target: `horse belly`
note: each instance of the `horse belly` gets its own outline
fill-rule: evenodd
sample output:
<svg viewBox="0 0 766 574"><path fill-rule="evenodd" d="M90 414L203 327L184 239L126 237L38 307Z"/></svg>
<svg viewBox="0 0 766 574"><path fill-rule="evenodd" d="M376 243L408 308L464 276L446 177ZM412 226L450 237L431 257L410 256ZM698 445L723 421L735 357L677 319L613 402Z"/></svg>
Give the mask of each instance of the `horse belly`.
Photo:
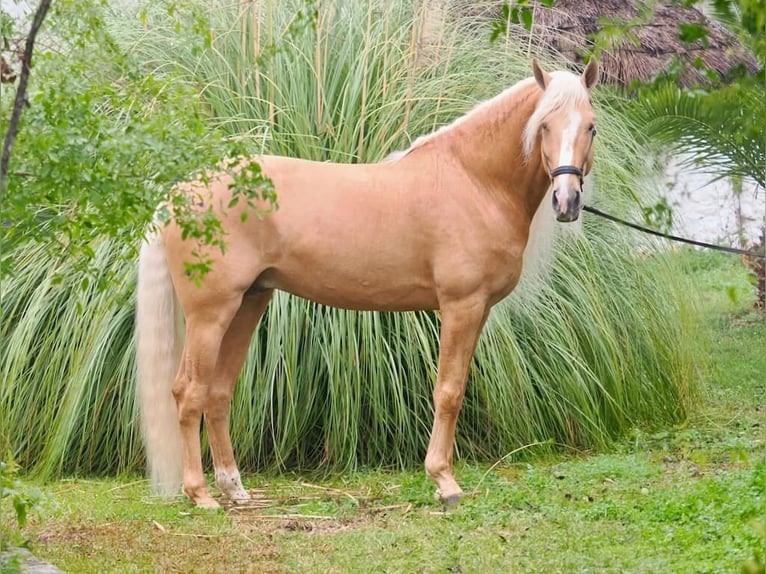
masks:
<svg viewBox="0 0 766 574"><path fill-rule="evenodd" d="M358 259L354 261L335 259L331 261L301 259L293 262L284 262L270 271L265 279L268 286L282 290L318 303L338 308L354 310L404 311L436 309L438 305L434 283L426 273L414 272L406 266L392 267L388 265L376 265L374 259L361 266Z"/></svg>

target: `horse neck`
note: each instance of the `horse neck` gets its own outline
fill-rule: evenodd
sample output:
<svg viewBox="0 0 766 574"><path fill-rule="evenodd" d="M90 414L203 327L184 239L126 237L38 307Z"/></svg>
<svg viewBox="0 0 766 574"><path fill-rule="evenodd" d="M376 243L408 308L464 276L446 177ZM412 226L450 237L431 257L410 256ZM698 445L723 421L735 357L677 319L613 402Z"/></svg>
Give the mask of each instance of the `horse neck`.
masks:
<svg viewBox="0 0 766 574"><path fill-rule="evenodd" d="M517 92L513 92L486 109L480 111L473 117L468 117L444 136L452 152L459 157L463 166L473 175L475 181L483 182L482 188L498 196L499 201L506 200L517 209L520 204L524 206L531 220L550 185L550 180L542 165L540 146L538 141L529 157L525 157L523 150L523 135L528 120L534 111L542 93L534 84Z"/></svg>

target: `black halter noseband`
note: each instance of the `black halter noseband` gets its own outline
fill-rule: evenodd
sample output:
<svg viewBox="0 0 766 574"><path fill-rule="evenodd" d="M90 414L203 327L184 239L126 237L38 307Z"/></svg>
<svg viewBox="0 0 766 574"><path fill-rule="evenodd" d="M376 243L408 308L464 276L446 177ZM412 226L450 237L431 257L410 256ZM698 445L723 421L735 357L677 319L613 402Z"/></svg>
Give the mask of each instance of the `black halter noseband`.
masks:
<svg viewBox="0 0 766 574"><path fill-rule="evenodd" d="M575 166L571 165L564 165L556 168L550 171L550 175L551 179L552 179L559 175L568 174L577 175L579 178L582 187L583 179L583 170Z"/></svg>
<svg viewBox="0 0 766 574"><path fill-rule="evenodd" d="M551 170L550 174L551 178L564 174L571 174L579 176L581 179L583 176L583 170L575 166L569 165L563 165Z"/></svg>

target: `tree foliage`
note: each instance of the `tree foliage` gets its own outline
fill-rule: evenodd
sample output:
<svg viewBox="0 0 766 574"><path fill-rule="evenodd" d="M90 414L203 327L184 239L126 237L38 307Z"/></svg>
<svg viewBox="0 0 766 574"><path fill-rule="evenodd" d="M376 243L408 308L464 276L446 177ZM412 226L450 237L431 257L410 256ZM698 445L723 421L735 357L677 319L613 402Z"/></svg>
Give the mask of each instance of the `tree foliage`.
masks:
<svg viewBox="0 0 766 574"><path fill-rule="evenodd" d="M644 127L640 135L648 144L659 145L666 149L685 153L685 163L707 171L713 179L732 177L748 179L766 189L766 141L763 120L766 115L766 100L762 86L748 82L738 82L709 92L684 90L671 83L664 83L644 92L631 108L637 122Z"/></svg>
<svg viewBox="0 0 766 574"><path fill-rule="evenodd" d="M17 245L31 239L47 244L52 254L77 260L85 270L93 256L92 241L98 237L115 237L137 246L161 198L166 196L176 181L204 175L207 168L226 168L228 159L253 153L248 140L227 138L220 130L212 129L197 87L180 80L172 74L147 74L138 59L118 45L107 22L106 3L83 0L59 0L54 5L39 49L10 172L0 206L0 220L4 224L0 254L0 273L6 274L13 269ZM222 246L224 239L217 232L217 220L203 215L182 217L186 234L204 243ZM241 196L248 200L259 196L273 200L268 182L261 178L257 164L253 163L247 179L239 182ZM0 99L0 130L8 131L13 90L4 90ZM202 50L210 38L201 33L190 36L191 49ZM186 22L198 29L207 29L198 10ZM204 273L209 267L203 259L189 262L190 270ZM179 214L189 213L179 196L168 205ZM85 273L82 278L86 282L96 275Z"/></svg>

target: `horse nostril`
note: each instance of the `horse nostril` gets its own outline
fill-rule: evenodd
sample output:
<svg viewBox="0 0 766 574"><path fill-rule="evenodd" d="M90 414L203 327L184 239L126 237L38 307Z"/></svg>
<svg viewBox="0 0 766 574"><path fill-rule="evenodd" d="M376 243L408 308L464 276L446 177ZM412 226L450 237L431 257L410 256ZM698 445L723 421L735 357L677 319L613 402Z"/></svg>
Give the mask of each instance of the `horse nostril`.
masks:
<svg viewBox="0 0 766 574"><path fill-rule="evenodd" d="M559 201L557 197L557 190L554 190L552 197L552 203L554 210L557 210L559 206Z"/></svg>

